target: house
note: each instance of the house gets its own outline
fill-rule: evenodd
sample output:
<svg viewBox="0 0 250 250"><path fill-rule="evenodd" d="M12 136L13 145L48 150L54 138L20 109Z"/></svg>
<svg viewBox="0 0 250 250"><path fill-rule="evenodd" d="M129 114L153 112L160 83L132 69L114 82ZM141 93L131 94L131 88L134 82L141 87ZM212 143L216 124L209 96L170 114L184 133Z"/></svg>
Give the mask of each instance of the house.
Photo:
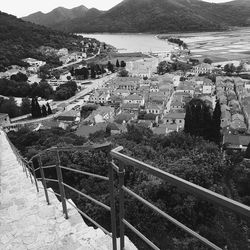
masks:
<svg viewBox="0 0 250 250"><path fill-rule="evenodd" d="M194 87L190 86L191 85L187 85L181 84L183 85L179 85L176 89L176 93L180 92L183 93L187 93L191 95L192 97L194 94L194 89L195 91Z"/></svg>
<svg viewBox="0 0 250 250"><path fill-rule="evenodd" d="M171 102L170 107L171 110L182 110L185 106L186 105L182 102L177 100L175 100Z"/></svg>
<svg viewBox="0 0 250 250"><path fill-rule="evenodd" d="M128 112L132 114L137 114L139 112L140 108L140 104L128 103L123 103L121 106L122 113L123 112Z"/></svg>
<svg viewBox="0 0 250 250"><path fill-rule="evenodd" d="M150 102L158 103L162 103L170 96L166 96L161 92L152 92L151 94L150 92L148 99Z"/></svg>
<svg viewBox="0 0 250 250"><path fill-rule="evenodd" d="M10 119L8 114L4 113L0 113L0 127L3 127L11 125L10 124Z"/></svg>
<svg viewBox="0 0 250 250"><path fill-rule="evenodd" d="M99 97L103 94L99 91L95 90L90 96L89 98L89 102L94 103L99 103Z"/></svg>
<svg viewBox="0 0 250 250"><path fill-rule="evenodd" d="M21 60L27 63L32 67L34 67L38 69L42 66L43 66L47 63L43 61L42 61L32 58L28 58Z"/></svg>
<svg viewBox="0 0 250 250"><path fill-rule="evenodd" d="M163 111L163 105L161 105L154 103L150 102L145 105L146 106L145 109L147 114L148 114L151 113L149 114L161 115Z"/></svg>
<svg viewBox="0 0 250 250"><path fill-rule="evenodd" d="M240 114L236 114L232 115L232 121L230 125L230 129L234 131L242 133L247 131L247 127L244 120L244 116Z"/></svg>
<svg viewBox="0 0 250 250"><path fill-rule="evenodd" d="M124 98L123 103L126 104L139 104L140 106L144 106L145 102L145 101L144 97L136 94L132 94L134 95L130 95Z"/></svg>
<svg viewBox="0 0 250 250"><path fill-rule="evenodd" d="M115 113L115 109L113 107L107 106L102 106L98 107L98 109L93 111L89 117L84 120L87 121L93 124L96 124L106 122L113 122Z"/></svg>
<svg viewBox="0 0 250 250"><path fill-rule="evenodd" d="M119 96L126 97L130 95L130 91L125 89L118 89L116 90L112 93L112 94L116 96Z"/></svg>
<svg viewBox="0 0 250 250"><path fill-rule="evenodd" d="M187 115L183 112L171 112L167 114L166 114L163 119L164 123L164 124L171 125L175 124L179 129L183 129L185 124L185 115Z"/></svg>
<svg viewBox="0 0 250 250"><path fill-rule="evenodd" d="M81 116L79 111L71 110L69 111L64 112L59 115L58 115L57 119L58 121L69 122L69 123L72 122L80 122L80 118Z"/></svg>
<svg viewBox="0 0 250 250"><path fill-rule="evenodd" d="M150 92L159 92L159 85L156 83L151 83L150 88Z"/></svg>
<svg viewBox="0 0 250 250"><path fill-rule="evenodd" d="M138 85L137 83L133 82L121 82L119 83L118 84L118 89L120 89L132 91L137 89Z"/></svg>
<svg viewBox="0 0 250 250"><path fill-rule="evenodd" d="M197 75L202 74L212 73L212 72L214 68L212 65L205 63L204 63L194 66L191 72Z"/></svg>
<svg viewBox="0 0 250 250"><path fill-rule="evenodd" d="M228 149L244 151L246 150L248 145L250 142L250 136L248 135L242 135L236 134L238 135L231 134L227 134L223 136L223 143L224 149Z"/></svg>
<svg viewBox="0 0 250 250"><path fill-rule="evenodd" d="M213 84L204 83L204 85L202 87L202 92L203 94L207 94L211 95L213 93L214 89Z"/></svg>
<svg viewBox="0 0 250 250"><path fill-rule="evenodd" d="M98 103L104 104L108 102L109 100L110 102L110 94L108 93L102 93L98 98Z"/></svg>

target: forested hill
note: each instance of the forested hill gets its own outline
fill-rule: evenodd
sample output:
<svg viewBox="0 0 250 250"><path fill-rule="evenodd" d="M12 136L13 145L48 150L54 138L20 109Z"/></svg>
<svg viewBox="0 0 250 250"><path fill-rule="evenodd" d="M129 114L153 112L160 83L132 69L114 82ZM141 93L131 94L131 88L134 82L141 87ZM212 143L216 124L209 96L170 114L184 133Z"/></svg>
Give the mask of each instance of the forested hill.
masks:
<svg viewBox="0 0 250 250"><path fill-rule="evenodd" d="M52 30L45 27L28 22L26 22L11 15L5 14L7 13L0 12L0 70L7 66L12 65L22 65L21 59L29 57L32 57L43 60L45 59L43 55L38 52L38 48L43 45L52 47L57 49L65 47L71 50L77 49L78 45L81 41L80 37L57 31Z"/></svg>
<svg viewBox="0 0 250 250"><path fill-rule="evenodd" d="M50 27L60 30L74 32L149 32L156 33L192 31L211 31L228 29L231 26L246 26L250 24L249 16L250 10L250 5L245 4L246 0L238 0L234 1L234 4L227 3L221 4L210 3L199 0L125 0L108 11L103 12L93 9L87 11L84 16L61 22L54 22L54 24L50 24Z"/></svg>

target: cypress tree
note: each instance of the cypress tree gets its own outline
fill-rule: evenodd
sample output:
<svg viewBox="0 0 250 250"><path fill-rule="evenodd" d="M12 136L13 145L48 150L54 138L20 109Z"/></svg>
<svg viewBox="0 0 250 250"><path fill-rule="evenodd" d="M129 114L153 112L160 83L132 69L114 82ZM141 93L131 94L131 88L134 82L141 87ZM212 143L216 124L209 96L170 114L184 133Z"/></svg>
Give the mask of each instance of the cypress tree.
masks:
<svg viewBox="0 0 250 250"><path fill-rule="evenodd" d="M203 138L207 139L211 139L212 132L212 128L211 123L212 123L212 119L209 108L202 100L198 99L192 99L187 105L186 109L185 124L184 130L186 133L190 133L192 135L205 137Z"/></svg>
<svg viewBox="0 0 250 250"><path fill-rule="evenodd" d="M45 117L47 116L47 110L45 105L42 105L42 116Z"/></svg>
<svg viewBox="0 0 250 250"><path fill-rule="evenodd" d="M37 116L36 111L36 107L35 98L32 98L31 106L31 110L32 118L36 118Z"/></svg>
<svg viewBox="0 0 250 250"><path fill-rule="evenodd" d="M213 138L214 142L217 142L215 143L220 144L221 140L221 131L220 133L221 127L221 106L219 101L217 101L216 104L213 114L212 127L213 125Z"/></svg>
<svg viewBox="0 0 250 250"><path fill-rule="evenodd" d="M48 115L51 115L52 113L51 107L50 107L49 103L46 104L47 108L47 111Z"/></svg>
<svg viewBox="0 0 250 250"><path fill-rule="evenodd" d="M37 98L35 98L35 106L36 118L38 118L42 116L41 109L39 104Z"/></svg>
<svg viewBox="0 0 250 250"><path fill-rule="evenodd" d="M119 60L117 59L116 63L116 67L119 68L120 66Z"/></svg>

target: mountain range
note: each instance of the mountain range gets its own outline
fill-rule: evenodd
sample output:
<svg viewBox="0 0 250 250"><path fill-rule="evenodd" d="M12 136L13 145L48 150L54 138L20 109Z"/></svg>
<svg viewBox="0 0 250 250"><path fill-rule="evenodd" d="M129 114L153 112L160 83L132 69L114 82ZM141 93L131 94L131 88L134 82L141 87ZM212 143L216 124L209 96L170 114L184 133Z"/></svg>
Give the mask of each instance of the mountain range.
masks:
<svg viewBox="0 0 250 250"><path fill-rule="evenodd" d="M23 20L28 21L47 26L54 29L69 32L84 32L88 33L97 32L149 32L158 33L182 31L205 31L224 30L234 26L246 26L250 25L250 0L237 0L219 4L205 2L200 0L125 0L107 11L101 11L97 9L88 9L84 6L80 6L73 9L67 9L60 7L46 14L38 12L23 18Z"/></svg>

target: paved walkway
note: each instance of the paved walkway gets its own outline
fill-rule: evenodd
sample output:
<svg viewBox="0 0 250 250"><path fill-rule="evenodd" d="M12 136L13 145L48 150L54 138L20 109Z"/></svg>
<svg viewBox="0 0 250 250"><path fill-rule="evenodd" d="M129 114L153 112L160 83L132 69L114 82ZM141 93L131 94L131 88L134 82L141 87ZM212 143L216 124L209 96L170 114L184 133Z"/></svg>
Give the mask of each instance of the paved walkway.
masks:
<svg viewBox="0 0 250 250"><path fill-rule="evenodd" d="M61 204L57 199L54 194L49 192L49 196L51 205L47 205L41 183L39 183L40 191L38 194L35 187L26 176L21 167L18 163L8 143L4 134L0 130L0 223L0 250L24 250L28 249L43 250L112 250L111 238L99 229L95 229L87 226L78 212L72 207L68 206L69 212L69 219L67 220L63 217ZM126 249L131 250L137 249L126 239L128 242Z"/></svg>

